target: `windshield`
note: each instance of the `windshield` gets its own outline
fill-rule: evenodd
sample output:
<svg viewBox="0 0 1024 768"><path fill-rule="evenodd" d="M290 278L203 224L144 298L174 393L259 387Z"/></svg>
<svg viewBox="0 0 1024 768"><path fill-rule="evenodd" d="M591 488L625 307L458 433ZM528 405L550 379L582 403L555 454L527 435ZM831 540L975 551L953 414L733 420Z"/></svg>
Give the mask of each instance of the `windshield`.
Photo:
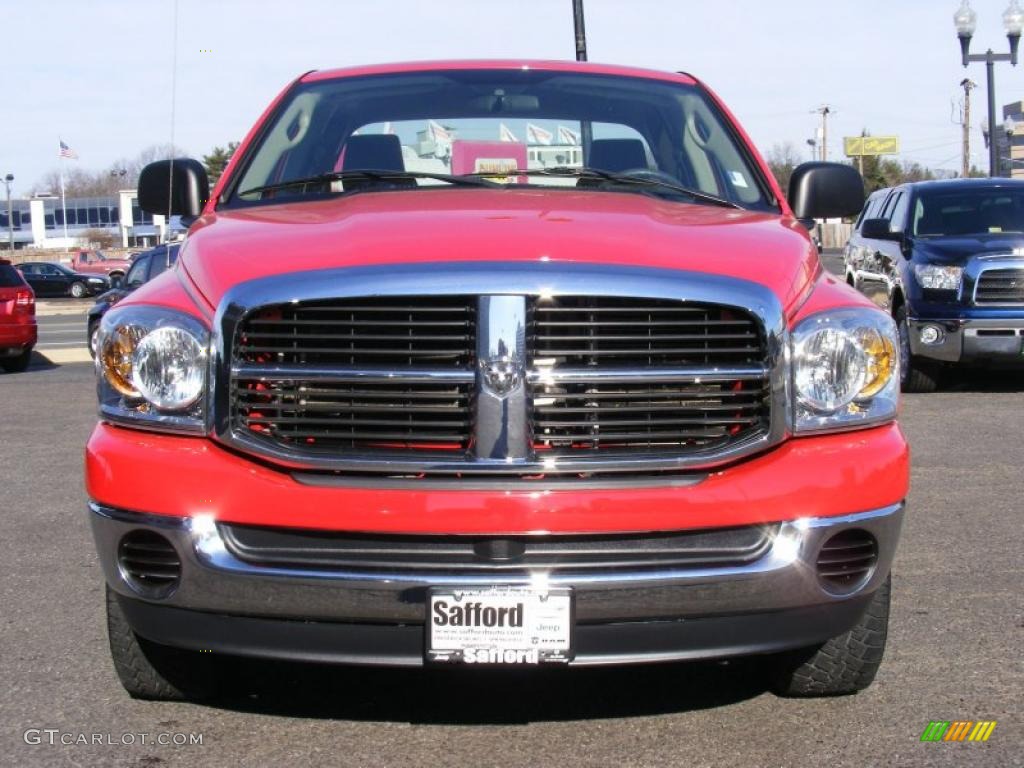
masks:
<svg viewBox="0 0 1024 768"><path fill-rule="evenodd" d="M0 288L9 287L24 287L24 281L18 271L12 266L4 264L0 264Z"/></svg>
<svg viewBox="0 0 1024 768"><path fill-rule="evenodd" d="M914 234L922 237L937 236L956 236L986 234L1020 234L1024 229L1024 189L982 188L947 191L928 191L920 193L915 206L913 229Z"/></svg>
<svg viewBox="0 0 1024 768"><path fill-rule="evenodd" d="M452 187L451 175L485 174L489 180L512 186L523 185L600 190L611 182L583 174L542 175L542 170L591 168L607 172L644 174L650 183L631 185L628 190L613 184L615 190L671 194L670 184L728 200L747 209L776 210L764 180L729 125L704 93L695 86L633 77L517 69L433 71L345 78L300 84L287 96L243 161L242 171L232 181L226 199L232 204L303 199L363 190L405 192ZM352 177L357 170L389 171L387 178ZM302 179L319 179L315 185L278 186ZM345 176L350 178L323 180L323 175Z"/></svg>

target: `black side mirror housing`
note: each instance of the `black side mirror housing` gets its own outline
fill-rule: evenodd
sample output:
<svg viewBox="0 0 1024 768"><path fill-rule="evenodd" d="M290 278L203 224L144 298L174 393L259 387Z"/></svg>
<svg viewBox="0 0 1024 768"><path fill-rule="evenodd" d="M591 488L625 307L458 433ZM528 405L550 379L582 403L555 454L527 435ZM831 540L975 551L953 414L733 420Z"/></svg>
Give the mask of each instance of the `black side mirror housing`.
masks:
<svg viewBox="0 0 1024 768"><path fill-rule="evenodd" d="M871 219L865 219L861 224L861 236L868 239L895 240L902 240L902 233L891 231L889 219L880 218L873 218Z"/></svg>
<svg viewBox="0 0 1024 768"><path fill-rule="evenodd" d="M821 162L809 162L800 165L793 171L789 185L788 200L796 218L800 219L811 218L819 219L852 216L861 212L865 199L863 180L855 168L844 164Z"/></svg>
<svg viewBox="0 0 1024 768"><path fill-rule="evenodd" d="M171 160L157 161L146 166L140 173L138 187L139 208L150 214L166 215L167 214L191 217L199 216L209 196L209 183L204 166L196 160L189 158L178 158Z"/></svg>

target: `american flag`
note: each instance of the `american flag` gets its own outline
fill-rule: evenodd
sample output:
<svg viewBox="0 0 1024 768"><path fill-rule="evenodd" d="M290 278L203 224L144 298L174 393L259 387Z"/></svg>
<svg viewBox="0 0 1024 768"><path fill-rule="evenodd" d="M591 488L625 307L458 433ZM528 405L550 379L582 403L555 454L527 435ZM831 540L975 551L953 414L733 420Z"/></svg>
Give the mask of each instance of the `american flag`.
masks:
<svg viewBox="0 0 1024 768"><path fill-rule="evenodd" d="M78 153L72 149L61 139L59 142L59 158L78 159Z"/></svg>

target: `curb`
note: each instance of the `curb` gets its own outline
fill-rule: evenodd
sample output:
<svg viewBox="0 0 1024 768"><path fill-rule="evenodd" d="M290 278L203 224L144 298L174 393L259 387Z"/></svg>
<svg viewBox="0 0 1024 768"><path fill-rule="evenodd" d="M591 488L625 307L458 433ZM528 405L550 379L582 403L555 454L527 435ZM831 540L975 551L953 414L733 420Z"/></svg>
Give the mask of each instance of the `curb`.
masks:
<svg viewBox="0 0 1024 768"><path fill-rule="evenodd" d="M41 306L37 301L36 310L36 316L58 316L62 315L79 316L83 316L87 314L89 309L92 305L84 305L79 307L59 306Z"/></svg>
<svg viewBox="0 0 1024 768"><path fill-rule="evenodd" d="M71 363L92 362L92 358L88 350L84 346L80 348L62 349L42 349L37 348L33 351L50 363L55 364L64 364Z"/></svg>

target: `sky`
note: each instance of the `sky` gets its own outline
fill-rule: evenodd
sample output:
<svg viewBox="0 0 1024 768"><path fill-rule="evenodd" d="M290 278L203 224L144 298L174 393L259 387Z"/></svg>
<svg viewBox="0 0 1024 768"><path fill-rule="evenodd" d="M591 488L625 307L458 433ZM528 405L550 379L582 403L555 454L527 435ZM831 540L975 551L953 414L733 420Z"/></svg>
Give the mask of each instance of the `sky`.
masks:
<svg viewBox="0 0 1024 768"><path fill-rule="evenodd" d="M153 144L173 142L195 157L243 136L275 95L293 78L308 70L393 61L465 58L573 59L572 0L178 0L176 47L173 0L2 0L5 105L0 113L0 174L14 173L13 194L25 194L46 172L56 169L59 137L78 153L81 168L100 170ZM789 141L809 160L808 138L815 137L820 120L814 108L831 104L829 159L842 160L842 135L899 135L903 158L936 168L959 169L961 132L953 106L962 96L963 69L952 19L958 0L585 0L589 60L693 73L724 98L762 152ZM1009 0L972 0L979 19L972 51L1008 50L1001 17ZM985 110L985 65L972 64L966 74L979 84L972 98L972 158L983 169L988 163L979 126ZM1024 99L1024 60L1021 67L995 66L997 105Z"/></svg>

